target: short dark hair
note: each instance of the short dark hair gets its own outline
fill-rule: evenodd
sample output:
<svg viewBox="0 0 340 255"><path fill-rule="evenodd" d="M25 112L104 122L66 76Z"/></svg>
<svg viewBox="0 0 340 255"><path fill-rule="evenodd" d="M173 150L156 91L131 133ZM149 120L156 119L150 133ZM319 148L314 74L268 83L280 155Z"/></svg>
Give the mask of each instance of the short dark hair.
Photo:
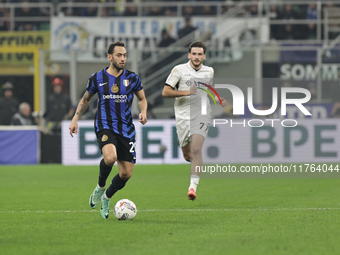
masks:
<svg viewBox="0 0 340 255"><path fill-rule="evenodd" d="M114 51L114 48L117 46L125 47L125 44L123 42L119 42L118 40L118 42L110 44L109 48L108 49L108 54L112 55Z"/></svg>
<svg viewBox="0 0 340 255"><path fill-rule="evenodd" d="M161 34L163 36L168 33L166 29L162 29Z"/></svg>
<svg viewBox="0 0 340 255"><path fill-rule="evenodd" d="M206 51L206 44L205 46L204 42L200 41L196 41L194 42L189 45L189 53L191 53L191 49L194 47L196 47L203 48L204 52L205 55Z"/></svg>

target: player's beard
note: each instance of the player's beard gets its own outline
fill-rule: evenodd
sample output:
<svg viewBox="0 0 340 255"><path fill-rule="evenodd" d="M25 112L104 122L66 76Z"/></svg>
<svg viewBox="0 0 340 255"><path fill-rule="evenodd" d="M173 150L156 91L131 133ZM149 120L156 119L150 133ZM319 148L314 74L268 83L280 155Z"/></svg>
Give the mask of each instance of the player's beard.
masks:
<svg viewBox="0 0 340 255"><path fill-rule="evenodd" d="M112 61L111 62L113 67L118 71L122 70L125 66L125 64L122 66L119 65L116 61L112 59Z"/></svg>
<svg viewBox="0 0 340 255"><path fill-rule="evenodd" d="M198 69L200 67L203 62L202 60L201 62L200 59L198 63L200 64L197 64L193 61L195 60L191 60L192 65L196 68L194 69Z"/></svg>

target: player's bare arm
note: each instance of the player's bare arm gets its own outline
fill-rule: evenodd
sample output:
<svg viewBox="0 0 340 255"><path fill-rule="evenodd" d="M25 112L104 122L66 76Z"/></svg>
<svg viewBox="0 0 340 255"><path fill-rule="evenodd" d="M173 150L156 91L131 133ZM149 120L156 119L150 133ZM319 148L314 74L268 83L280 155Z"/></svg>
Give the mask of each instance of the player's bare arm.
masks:
<svg viewBox="0 0 340 255"><path fill-rule="evenodd" d="M144 125L146 124L147 120L147 102L144 91L143 89L135 93L139 101L138 100L138 105L141 112L139 115L139 122Z"/></svg>
<svg viewBox="0 0 340 255"><path fill-rule="evenodd" d="M184 96L188 96L193 95L197 93L197 88L194 86L192 86L189 90L185 91L180 91L174 90L171 86L165 85L163 89L162 94L163 97L172 98Z"/></svg>
<svg viewBox="0 0 340 255"><path fill-rule="evenodd" d="M93 96L93 94L89 93L90 92L86 91L83 96L78 105L74 116L69 127L70 133L70 134L73 138L73 133L77 134L78 132L78 126L77 122L82 114L83 114L88 107Z"/></svg>

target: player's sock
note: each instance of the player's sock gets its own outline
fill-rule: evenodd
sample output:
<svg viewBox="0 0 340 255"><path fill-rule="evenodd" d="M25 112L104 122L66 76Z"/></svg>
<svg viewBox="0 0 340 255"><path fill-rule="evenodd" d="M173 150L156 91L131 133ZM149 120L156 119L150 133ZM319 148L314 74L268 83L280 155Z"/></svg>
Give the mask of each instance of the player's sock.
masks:
<svg viewBox="0 0 340 255"><path fill-rule="evenodd" d="M104 187L100 187L98 183L97 185L97 188L101 190L105 190L105 185Z"/></svg>
<svg viewBox="0 0 340 255"><path fill-rule="evenodd" d="M112 182L106 191L106 196L109 198L111 198L116 192L124 187L127 181L120 178L119 174L117 174L112 180Z"/></svg>
<svg viewBox="0 0 340 255"><path fill-rule="evenodd" d="M190 178L190 185L188 190L190 190L192 187L194 190L196 194L197 185L199 184L199 179L201 178L197 175L191 175Z"/></svg>
<svg viewBox="0 0 340 255"><path fill-rule="evenodd" d="M99 179L98 183L99 187L105 187L106 181L112 169L112 166L110 166L106 165L104 160L103 158L100 162L100 170Z"/></svg>
<svg viewBox="0 0 340 255"><path fill-rule="evenodd" d="M108 200L111 199L107 197L106 193L103 194L104 199Z"/></svg>

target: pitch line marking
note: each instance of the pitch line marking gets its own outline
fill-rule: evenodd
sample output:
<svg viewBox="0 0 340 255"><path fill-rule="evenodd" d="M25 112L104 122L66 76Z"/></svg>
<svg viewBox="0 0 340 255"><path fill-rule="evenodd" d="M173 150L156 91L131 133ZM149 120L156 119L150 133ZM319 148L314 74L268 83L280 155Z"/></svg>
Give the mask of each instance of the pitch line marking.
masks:
<svg viewBox="0 0 340 255"><path fill-rule="evenodd" d="M146 209L138 210L138 212L199 212L220 211L246 211L244 210L251 211L288 211L309 210L340 210L340 208L231 208L229 209ZM0 213L4 214L7 213L87 213L98 212L98 210L67 210L51 211L39 210L35 211L28 210L24 211L0 211ZM113 212L113 209L109 211Z"/></svg>

